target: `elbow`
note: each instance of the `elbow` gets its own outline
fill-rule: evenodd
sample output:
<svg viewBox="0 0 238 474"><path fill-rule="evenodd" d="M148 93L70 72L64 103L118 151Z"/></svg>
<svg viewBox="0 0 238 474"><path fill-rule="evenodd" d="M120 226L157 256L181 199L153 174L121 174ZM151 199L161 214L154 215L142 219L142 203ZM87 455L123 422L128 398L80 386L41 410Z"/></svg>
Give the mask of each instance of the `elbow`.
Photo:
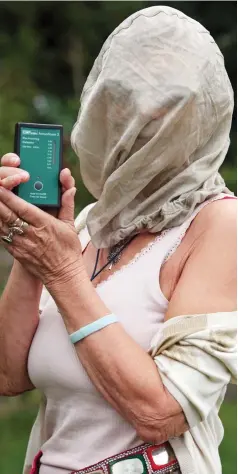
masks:
<svg viewBox="0 0 238 474"><path fill-rule="evenodd" d="M160 444L166 441L163 437L161 433L157 430L151 429L147 426L148 427L142 426L138 426L136 429L137 434L140 439L141 440L145 443L154 444Z"/></svg>
<svg viewBox="0 0 238 474"><path fill-rule="evenodd" d="M15 397L22 394L23 393L28 390L20 389L18 390L12 387L6 385L4 386L0 385L0 396L9 397Z"/></svg>
<svg viewBox="0 0 238 474"><path fill-rule="evenodd" d="M188 430L188 425L184 413L182 412L176 414L162 413L158 413L158 411L152 410L147 410L137 416L135 421L134 426L138 435L140 439L144 441L145 443L160 444L167 441L172 437L177 437L183 434Z"/></svg>
<svg viewBox="0 0 238 474"><path fill-rule="evenodd" d="M10 397L14 397L21 394L25 392L25 391L32 390L33 387L28 386L24 384L17 383L9 379L9 377L6 377L2 374L0 374L0 396Z"/></svg>
<svg viewBox="0 0 238 474"><path fill-rule="evenodd" d="M12 397L13 396L17 395L11 388L8 382L4 377L0 377L0 396Z"/></svg>
<svg viewBox="0 0 238 474"><path fill-rule="evenodd" d="M5 365L0 367L0 396L12 397L18 394L14 392L13 387L12 379L9 375L8 370Z"/></svg>
<svg viewBox="0 0 238 474"><path fill-rule="evenodd" d="M17 393L15 393L9 390L3 390L3 391L2 393L2 389L0 392L0 396L8 397L11 398L9 397L14 397L21 394L21 392Z"/></svg>
<svg viewBox="0 0 238 474"><path fill-rule="evenodd" d="M143 442L153 444L160 444L168 440L170 436L169 429L165 422L161 422L160 423L158 419L151 420L151 419L146 421L145 418L142 423L141 419L138 423L137 421L135 428L138 436Z"/></svg>
<svg viewBox="0 0 238 474"><path fill-rule="evenodd" d="M158 407L154 407L146 405L141 404L133 414L133 420L131 420L139 438L145 443L158 444L167 441L169 436L167 436L168 430L168 424L165 417L158 413Z"/></svg>

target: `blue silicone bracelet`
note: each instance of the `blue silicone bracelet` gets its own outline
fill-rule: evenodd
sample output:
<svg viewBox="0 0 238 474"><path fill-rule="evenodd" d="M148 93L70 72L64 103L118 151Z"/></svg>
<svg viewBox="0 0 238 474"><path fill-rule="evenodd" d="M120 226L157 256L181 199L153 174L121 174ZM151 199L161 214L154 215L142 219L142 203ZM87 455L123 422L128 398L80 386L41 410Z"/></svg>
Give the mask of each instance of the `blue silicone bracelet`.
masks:
<svg viewBox="0 0 238 474"><path fill-rule="evenodd" d="M113 323L119 322L117 316L113 314L109 314L81 328L75 332L69 335L70 341L74 344L78 342L88 336L100 330Z"/></svg>

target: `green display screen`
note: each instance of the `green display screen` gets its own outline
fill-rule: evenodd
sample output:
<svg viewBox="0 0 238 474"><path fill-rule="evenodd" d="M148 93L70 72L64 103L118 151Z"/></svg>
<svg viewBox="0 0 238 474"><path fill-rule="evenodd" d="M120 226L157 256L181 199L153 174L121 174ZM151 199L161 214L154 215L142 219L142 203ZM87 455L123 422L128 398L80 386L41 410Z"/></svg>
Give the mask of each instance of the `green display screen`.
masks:
<svg viewBox="0 0 238 474"><path fill-rule="evenodd" d="M59 203L59 179L62 129L52 128L37 128L21 126L18 134L19 144L18 148L21 161L21 169L28 171L30 175L30 181L20 184L18 188L18 195L26 201L39 206L57 206Z"/></svg>

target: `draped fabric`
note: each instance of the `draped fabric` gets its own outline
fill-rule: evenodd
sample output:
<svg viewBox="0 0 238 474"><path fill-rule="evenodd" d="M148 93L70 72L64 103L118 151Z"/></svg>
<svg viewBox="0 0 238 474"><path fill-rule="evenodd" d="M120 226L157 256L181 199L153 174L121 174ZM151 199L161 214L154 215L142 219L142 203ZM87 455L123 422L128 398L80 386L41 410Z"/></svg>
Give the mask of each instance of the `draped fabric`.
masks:
<svg viewBox="0 0 238 474"><path fill-rule="evenodd" d="M107 39L100 52L89 75L82 93L80 111L71 136L72 145L79 158L82 177L87 188L98 201L87 216L87 225L94 245L98 248L109 247L127 237L143 231L156 232L179 225L190 216L196 207L205 200L227 190L224 182L218 171L226 155L229 145L229 136L233 107L233 92L225 69L223 56L210 34L202 25L173 8L161 6L153 6L137 12L125 20Z"/></svg>
<svg viewBox="0 0 238 474"><path fill-rule="evenodd" d="M170 319L164 323L161 331L155 335L151 343L151 354L157 366L164 385L181 406L188 422L189 430L180 437L169 439L178 460L183 474L209 474L213 472L217 474L222 474L222 469L219 458L218 449L224 434L224 430L218 414L225 395L228 383L237 383L237 311L180 316Z"/></svg>

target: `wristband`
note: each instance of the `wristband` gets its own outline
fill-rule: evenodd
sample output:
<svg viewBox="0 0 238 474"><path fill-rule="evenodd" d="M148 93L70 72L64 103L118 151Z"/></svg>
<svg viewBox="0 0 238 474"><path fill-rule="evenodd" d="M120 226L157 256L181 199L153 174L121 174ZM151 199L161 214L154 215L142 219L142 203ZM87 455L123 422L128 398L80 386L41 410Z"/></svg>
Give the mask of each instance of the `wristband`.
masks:
<svg viewBox="0 0 238 474"><path fill-rule="evenodd" d="M119 322L117 316L113 314L109 314L81 328L75 332L69 335L70 341L74 344L78 342L88 336L100 330L113 323Z"/></svg>

